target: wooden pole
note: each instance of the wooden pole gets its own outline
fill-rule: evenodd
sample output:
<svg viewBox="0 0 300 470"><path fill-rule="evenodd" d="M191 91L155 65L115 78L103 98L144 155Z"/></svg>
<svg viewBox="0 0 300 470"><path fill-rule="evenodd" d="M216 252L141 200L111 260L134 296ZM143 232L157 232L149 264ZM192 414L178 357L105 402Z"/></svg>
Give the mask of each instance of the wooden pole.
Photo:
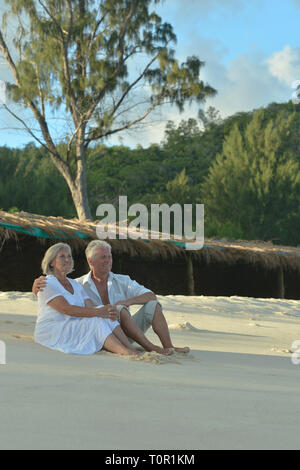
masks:
<svg viewBox="0 0 300 470"><path fill-rule="evenodd" d="M187 251L185 254L186 261L186 265L187 281L188 295L191 296L195 295L195 289L194 274L192 257L191 252Z"/></svg>
<svg viewBox="0 0 300 470"><path fill-rule="evenodd" d="M117 273L121 274L123 265L122 258L120 254L119 255L114 257L113 260L113 269L115 273Z"/></svg>
<svg viewBox="0 0 300 470"><path fill-rule="evenodd" d="M285 292L284 275L284 271L282 266L280 266L277 271L277 275L278 293L278 298L280 298L284 299L285 297Z"/></svg>

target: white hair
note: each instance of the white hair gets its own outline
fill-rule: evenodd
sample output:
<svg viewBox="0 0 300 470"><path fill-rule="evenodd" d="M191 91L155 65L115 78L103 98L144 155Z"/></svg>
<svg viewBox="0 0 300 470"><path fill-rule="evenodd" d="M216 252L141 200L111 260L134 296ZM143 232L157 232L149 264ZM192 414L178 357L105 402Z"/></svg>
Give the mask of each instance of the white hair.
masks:
<svg viewBox="0 0 300 470"><path fill-rule="evenodd" d="M101 248L109 249L109 250L111 254L111 245L103 240L92 240L88 245L85 251L86 256L87 260L92 259L95 253Z"/></svg>
<svg viewBox="0 0 300 470"><path fill-rule="evenodd" d="M49 248L46 252L42 261L41 265L43 273L43 274L48 275L53 274L53 269L50 265L52 261L56 258L60 250L67 248L72 256L72 252L71 249L69 245L64 243L57 243ZM74 262L72 262L72 266L69 272L73 271L74 267Z"/></svg>

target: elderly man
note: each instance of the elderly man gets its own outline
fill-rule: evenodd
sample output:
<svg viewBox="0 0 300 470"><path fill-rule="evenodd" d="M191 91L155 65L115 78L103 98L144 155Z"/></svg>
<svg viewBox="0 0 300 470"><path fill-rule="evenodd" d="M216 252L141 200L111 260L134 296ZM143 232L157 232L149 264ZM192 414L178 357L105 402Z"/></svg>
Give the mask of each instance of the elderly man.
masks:
<svg viewBox="0 0 300 470"><path fill-rule="evenodd" d="M86 249L86 257L91 270L88 274L76 279L83 287L89 297L95 305L103 304L112 306L124 332L129 338L139 344L147 351L155 351L164 354L171 354L173 351L185 353L189 352L189 347L182 348L174 347L171 340L167 323L163 314L161 305L158 301L156 296L151 290L147 289L133 280L127 275L115 274L111 272L112 266L112 260L111 247L107 242L99 240L95 240L90 242ZM144 334L151 325L158 336L162 344L162 348L156 346L148 340ZM33 286L32 290L35 295L42 289L45 284L45 278L42 277L35 280ZM128 308L133 305L143 305L132 318Z"/></svg>

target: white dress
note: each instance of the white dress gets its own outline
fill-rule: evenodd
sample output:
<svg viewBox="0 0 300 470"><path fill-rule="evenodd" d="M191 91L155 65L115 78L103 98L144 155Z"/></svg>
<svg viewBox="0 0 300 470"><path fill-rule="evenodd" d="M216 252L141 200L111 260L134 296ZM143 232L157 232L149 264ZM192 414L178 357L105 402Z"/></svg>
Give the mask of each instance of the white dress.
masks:
<svg viewBox="0 0 300 470"><path fill-rule="evenodd" d="M38 315L34 335L35 342L52 349L71 354L76 354L89 355L101 350L106 339L119 324L119 322L97 317L74 317L60 313L47 304L57 296L63 296L69 304L84 307L85 301L88 297L83 288L79 283L72 279L68 278L73 288L74 294L72 294L64 288L54 275L50 275L46 277L47 282L43 291L38 293Z"/></svg>

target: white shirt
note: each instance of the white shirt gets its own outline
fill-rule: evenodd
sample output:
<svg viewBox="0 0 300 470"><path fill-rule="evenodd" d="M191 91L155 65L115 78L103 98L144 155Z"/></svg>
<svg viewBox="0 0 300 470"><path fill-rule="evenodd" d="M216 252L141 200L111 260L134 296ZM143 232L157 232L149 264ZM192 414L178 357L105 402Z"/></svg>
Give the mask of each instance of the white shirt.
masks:
<svg viewBox="0 0 300 470"><path fill-rule="evenodd" d="M153 293L153 292L130 278L131 277L127 275L115 274L110 271L108 279L108 295L111 306L112 305L119 301L126 300L135 297L139 296L146 293ZM83 287L86 293L92 301L96 304L102 304L101 297L92 278L92 272L90 271L89 273L81 277L76 279Z"/></svg>

